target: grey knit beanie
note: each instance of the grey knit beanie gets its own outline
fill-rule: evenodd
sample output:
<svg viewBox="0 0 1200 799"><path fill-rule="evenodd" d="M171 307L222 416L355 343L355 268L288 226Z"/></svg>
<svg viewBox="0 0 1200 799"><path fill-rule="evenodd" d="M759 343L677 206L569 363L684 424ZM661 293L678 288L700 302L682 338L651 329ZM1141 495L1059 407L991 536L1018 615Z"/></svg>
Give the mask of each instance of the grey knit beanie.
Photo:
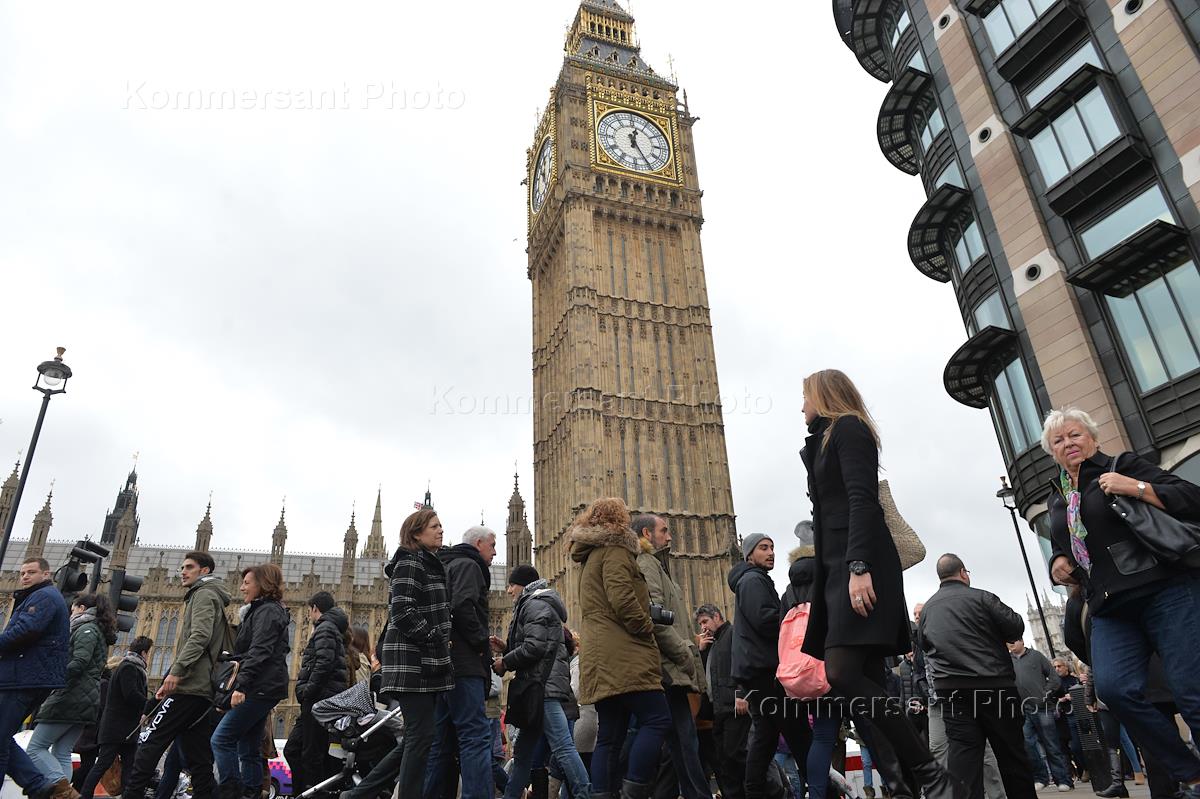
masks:
<svg viewBox="0 0 1200 799"><path fill-rule="evenodd" d="M743 538L741 546L743 558L747 560L759 542L765 539L774 541L770 536L760 533L751 533Z"/></svg>

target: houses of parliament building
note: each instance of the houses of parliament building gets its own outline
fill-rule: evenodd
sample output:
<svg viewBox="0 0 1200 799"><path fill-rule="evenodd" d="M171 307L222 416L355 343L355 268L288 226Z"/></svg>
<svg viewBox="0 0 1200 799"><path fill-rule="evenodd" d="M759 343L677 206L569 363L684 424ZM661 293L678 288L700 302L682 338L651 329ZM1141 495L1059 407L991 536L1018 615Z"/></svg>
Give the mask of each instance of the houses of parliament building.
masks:
<svg viewBox="0 0 1200 799"><path fill-rule="evenodd" d="M533 563L565 599L570 619L578 619L579 597L567 532L575 516L597 497L622 496L633 513L651 512L668 519L673 535L671 569L689 607L713 602L732 618L732 596L725 583L738 545L700 232L703 218L693 127L697 121L674 79L658 73L643 57L631 15L613 0L581 0L565 39L563 60L526 154L527 276L531 287L533 392L534 536L526 521L525 504L514 482L505 532L508 565ZM286 519L281 511L268 552L210 548L221 537L206 509L189 546L139 546L136 472L131 472L104 524L100 542L113 549L107 565L145 577L134 633L155 639L150 674L161 676L170 665L184 595L177 576L180 557L191 548L210 552L236 600L241 568L270 559L285 572L285 598L293 619L289 670L293 680L310 631L303 605L316 590L330 590L355 624L366 625L374 641L385 624L388 590L382 567L389 556L378 499L367 538L361 545L352 513L340 556L288 552ZM56 567L67 560L73 542L50 541L52 498L48 497L26 541L14 541L0 570L0 612L7 618L17 565L24 556L42 555ZM493 564L491 608L493 631L504 636L511 604L504 593L506 566ZM277 735L289 728L298 708L290 695L277 714ZM10 511L17 471L0 493L0 525Z"/></svg>
<svg viewBox="0 0 1200 799"><path fill-rule="evenodd" d="M146 579L138 595L135 630L120 635L115 652L134 636L145 635L155 640L149 670L152 689L171 666L185 594L178 576L182 556L191 549L210 553L216 562L215 574L225 577L232 600L227 612L234 621L241 603L239 590L242 568L269 561L281 567L285 579L284 600L292 620L289 630L288 676L294 684L301 653L313 628L308 621L306 602L316 591L329 590L354 624L367 627L373 645L384 628L388 609L388 582L383 570L399 540L387 541L383 530L381 494L377 497L370 529L362 546L353 512L343 536L344 547L340 555L287 552L287 528L284 512L272 532L270 551L215 548L211 505L206 508L190 545L139 545L137 470L130 472L111 509L105 516L99 543L110 549L99 591L107 591L107 569L120 568ZM28 557L44 556L54 569L67 561L75 540L49 540L52 527L52 496L47 496L26 540L13 539L0 572L0 627L9 619L18 565ZM508 563L530 563L532 544L523 501L515 477L505 532ZM491 565L490 625L494 634L505 637L513 604L504 592L508 569L496 561ZM274 735L283 738L291 728L299 708L290 689L289 697L276 708ZM0 488L0 530L10 513L18 479L16 467ZM447 531L446 544L459 543L454 533ZM432 507L432 497L426 492L425 505Z"/></svg>

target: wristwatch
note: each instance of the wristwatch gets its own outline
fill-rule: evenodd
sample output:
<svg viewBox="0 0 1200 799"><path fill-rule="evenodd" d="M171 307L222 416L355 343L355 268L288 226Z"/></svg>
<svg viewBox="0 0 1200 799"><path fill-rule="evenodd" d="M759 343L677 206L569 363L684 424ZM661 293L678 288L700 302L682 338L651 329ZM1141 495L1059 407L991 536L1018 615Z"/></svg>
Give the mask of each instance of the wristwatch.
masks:
<svg viewBox="0 0 1200 799"><path fill-rule="evenodd" d="M1136 485L1138 492L1137 497L1140 501L1143 497L1146 487L1147 487L1145 482L1139 481Z"/></svg>
<svg viewBox="0 0 1200 799"><path fill-rule="evenodd" d="M860 560L857 560L849 562L849 570L851 574L860 576L869 572L869 565L864 561Z"/></svg>

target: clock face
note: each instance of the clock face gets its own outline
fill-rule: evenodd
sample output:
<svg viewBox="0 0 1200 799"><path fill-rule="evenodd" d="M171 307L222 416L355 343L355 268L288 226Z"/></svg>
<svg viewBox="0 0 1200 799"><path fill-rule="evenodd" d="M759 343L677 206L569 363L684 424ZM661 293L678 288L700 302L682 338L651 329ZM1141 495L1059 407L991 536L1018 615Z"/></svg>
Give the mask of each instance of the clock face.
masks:
<svg viewBox="0 0 1200 799"><path fill-rule="evenodd" d="M639 114L628 111L615 111L602 116L597 127L597 140L608 156L620 166L640 172L657 172L667 165L670 158L670 146L666 135L661 128L649 119Z"/></svg>
<svg viewBox="0 0 1200 799"><path fill-rule="evenodd" d="M551 140L547 137L542 144L535 163L531 186L531 211L536 214L544 204L552 175L552 155Z"/></svg>

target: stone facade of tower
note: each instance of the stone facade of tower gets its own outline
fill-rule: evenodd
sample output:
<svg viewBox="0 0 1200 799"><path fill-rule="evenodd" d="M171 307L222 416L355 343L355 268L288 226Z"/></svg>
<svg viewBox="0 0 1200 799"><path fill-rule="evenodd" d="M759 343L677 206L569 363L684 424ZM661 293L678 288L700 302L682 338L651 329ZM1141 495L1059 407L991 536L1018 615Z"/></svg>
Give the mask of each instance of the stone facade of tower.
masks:
<svg viewBox="0 0 1200 799"><path fill-rule="evenodd" d="M370 532L362 552L362 557L377 560L384 560L388 555L382 529L381 498L381 489L378 494Z"/></svg>
<svg viewBox="0 0 1200 799"><path fill-rule="evenodd" d="M194 546L195 551L202 552L208 552L211 544L213 530L213 526L211 516L211 500L206 508L205 514L197 528Z"/></svg>
<svg viewBox="0 0 1200 799"><path fill-rule="evenodd" d="M119 492L113 507L107 514L102 530L100 543L107 546L115 544L117 533L117 526L128 509L132 510L135 529L139 521L137 514L137 507L138 493L136 468L128 474L125 485Z"/></svg>
<svg viewBox="0 0 1200 799"><path fill-rule="evenodd" d="M622 496L633 512L653 512L666 518L674 533L673 571L690 606L709 601L728 611L733 603L725 581L737 539L700 236L703 220L691 116L676 87L643 61L633 31L633 18L611 0L583 0L568 36L563 64L528 154L528 276L532 285L536 560L538 568L564 596L572 615L578 608L576 582L565 533L576 513L597 497Z"/></svg>
<svg viewBox="0 0 1200 799"><path fill-rule="evenodd" d="M24 558L43 557L53 519L51 508L51 503L53 492L51 491L47 496L43 507L35 516L32 527L30 538L24 553Z"/></svg>
<svg viewBox="0 0 1200 799"><path fill-rule="evenodd" d="M20 471L20 465L19 460L14 466L12 472L0 487L0 531L6 529L8 518L12 511L12 507L19 481Z"/></svg>
<svg viewBox="0 0 1200 799"><path fill-rule="evenodd" d="M285 522L285 509L281 509L281 514L280 519L273 532L270 558L270 562L282 567L287 535L287 528Z"/></svg>
<svg viewBox="0 0 1200 799"><path fill-rule="evenodd" d="M1026 629L1027 639L1032 638L1032 647L1049 657L1052 652L1056 655L1069 657L1071 654L1066 645L1063 633L1063 627L1065 612L1065 604L1060 595L1042 592L1041 602L1047 625L1050 631L1052 648L1048 645L1036 605L1027 597Z"/></svg>
<svg viewBox="0 0 1200 799"><path fill-rule="evenodd" d="M514 489L508 504L508 514L505 533L506 543L506 562L510 568L523 564L533 564L532 543L532 537L528 524L524 500L519 491L517 476L514 474Z"/></svg>
<svg viewBox="0 0 1200 799"><path fill-rule="evenodd" d="M137 534L137 526L132 505L127 505L124 512L115 529L115 539L109 564L110 568L119 568L123 569L127 566L129 554L136 542Z"/></svg>

